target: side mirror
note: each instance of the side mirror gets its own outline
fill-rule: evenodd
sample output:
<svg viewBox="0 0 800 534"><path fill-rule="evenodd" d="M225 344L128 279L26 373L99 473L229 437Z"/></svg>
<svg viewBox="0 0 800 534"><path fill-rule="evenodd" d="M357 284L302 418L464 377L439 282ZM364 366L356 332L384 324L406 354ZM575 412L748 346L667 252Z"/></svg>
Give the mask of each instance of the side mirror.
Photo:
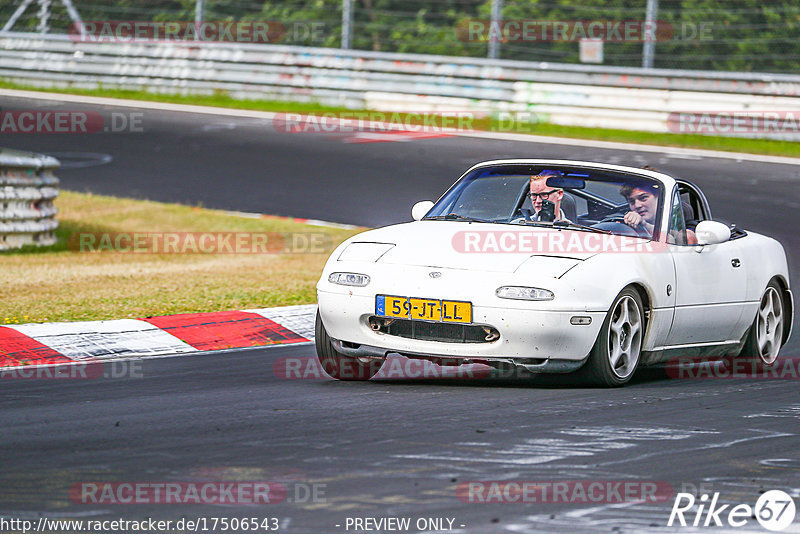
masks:
<svg viewBox="0 0 800 534"><path fill-rule="evenodd" d="M731 235L730 227L718 221L706 220L699 223L695 230L698 242L697 245L713 245L725 242L729 240Z"/></svg>
<svg viewBox="0 0 800 534"><path fill-rule="evenodd" d="M434 204L432 201L426 200L418 202L412 207L411 213L413 220L417 221L423 218L430 210Z"/></svg>

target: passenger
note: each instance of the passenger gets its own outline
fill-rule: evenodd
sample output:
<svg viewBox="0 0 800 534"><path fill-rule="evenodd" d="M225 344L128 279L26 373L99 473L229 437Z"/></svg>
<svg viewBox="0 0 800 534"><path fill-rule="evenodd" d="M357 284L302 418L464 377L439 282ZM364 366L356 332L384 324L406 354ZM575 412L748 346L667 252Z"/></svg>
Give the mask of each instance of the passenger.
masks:
<svg viewBox="0 0 800 534"><path fill-rule="evenodd" d="M686 231L687 239L687 245L697 245L698 243L698 239L697 239L695 231L687 227Z"/></svg>
<svg viewBox="0 0 800 534"><path fill-rule="evenodd" d="M538 175L532 176L530 180L530 196L533 209L531 220L538 221L546 221L557 220L571 222L561 213L561 204L564 193L563 189L550 187L546 183L548 178L558 175L546 171ZM550 219L548 215L541 213L545 200L554 203L554 219Z"/></svg>
<svg viewBox="0 0 800 534"><path fill-rule="evenodd" d="M699 242L693 229L689 228L687 224L686 229L686 243L680 242L684 240L680 236L674 235L670 235L669 242L678 244L695 245ZM687 207L690 213L692 208L688 208L688 204L682 203L682 208L684 211L684 222L688 224L688 219L692 217L687 214ZM650 171L661 172L649 165L645 165L641 168ZM628 198L625 193L621 191L622 194ZM652 235L652 230L649 234ZM630 199L629 204L630 206Z"/></svg>
<svg viewBox="0 0 800 534"><path fill-rule="evenodd" d="M643 181L634 185L630 184L623 185L620 190L620 194L626 198L631 211L624 215L623 221L633 229L642 228L647 232L649 236L653 235L658 206L659 192L655 185L648 182Z"/></svg>

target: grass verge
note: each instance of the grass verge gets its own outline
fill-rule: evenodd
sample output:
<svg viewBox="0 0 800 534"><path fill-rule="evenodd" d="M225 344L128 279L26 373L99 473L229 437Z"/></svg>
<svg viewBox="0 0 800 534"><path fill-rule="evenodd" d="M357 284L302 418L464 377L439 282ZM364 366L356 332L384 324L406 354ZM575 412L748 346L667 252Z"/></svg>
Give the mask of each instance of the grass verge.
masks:
<svg viewBox="0 0 800 534"><path fill-rule="evenodd" d="M626 130L566 126L544 123L516 123L512 129L500 121L488 118L471 120L470 127L480 130L521 133L536 135L666 146L781 156L800 157L800 142L758 139L749 139L691 134L654 133ZM213 95L180 95L160 94L143 91L112 89L89 89L69 88L47 89L24 85L8 81L0 81L0 88L16 89L137 100L266 111L304 113L355 113L363 111L339 107L324 106L316 103L301 103L297 102L235 99L225 92L219 92Z"/></svg>
<svg viewBox="0 0 800 534"><path fill-rule="evenodd" d="M55 203L59 209L58 242L53 246L0 253L4 275L0 281L0 324L133 318L182 313L245 309L311 303L315 302L315 285L325 261L334 247L358 231L305 225L291 220L267 218L253 219L202 208L63 191ZM122 252L110 250L118 245L123 249L131 247L133 234L138 232L165 236L188 232L215 235L226 232L241 232L245 236L266 236L266 246L251 240L239 247L233 237L230 247L220 246L224 250L270 250L270 253L194 253L190 242L183 239L167 253ZM79 251L81 235L85 236L83 252ZM123 238L103 239L105 233ZM167 249L162 238L160 250Z"/></svg>

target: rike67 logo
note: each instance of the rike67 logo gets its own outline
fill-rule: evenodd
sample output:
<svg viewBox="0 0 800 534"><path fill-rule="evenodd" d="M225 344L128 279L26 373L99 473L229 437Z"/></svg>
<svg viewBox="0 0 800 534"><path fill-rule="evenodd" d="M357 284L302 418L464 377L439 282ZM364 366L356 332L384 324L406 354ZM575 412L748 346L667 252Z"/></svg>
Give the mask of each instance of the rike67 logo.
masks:
<svg viewBox="0 0 800 534"><path fill-rule="evenodd" d="M697 527L720 527L725 526L737 528L746 525L749 518L754 517L763 528L772 531L783 531L792 524L795 518L796 508L793 498L785 492L780 490L770 490L760 495L753 508L748 504L718 504L719 492L715 492L709 502L709 495L703 494L698 500L692 493L677 493L667 525L672 527L675 522L682 527L690 526Z"/></svg>

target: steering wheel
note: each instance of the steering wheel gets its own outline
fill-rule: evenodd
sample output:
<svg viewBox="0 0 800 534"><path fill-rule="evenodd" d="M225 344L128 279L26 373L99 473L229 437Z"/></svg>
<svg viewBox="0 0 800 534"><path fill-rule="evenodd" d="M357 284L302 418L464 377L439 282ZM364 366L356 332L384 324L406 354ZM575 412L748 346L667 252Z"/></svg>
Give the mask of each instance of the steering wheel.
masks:
<svg viewBox="0 0 800 534"><path fill-rule="evenodd" d="M532 220L533 215L532 211L524 208L518 208L512 215L508 222L513 223L521 223Z"/></svg>
<svg viewBox="0 0 800 534"><path fill-rule="evenodd" d="M646 230L642 224L641 224L634 228L630 226L624 222L624 215L615 214L606 217L597 223L597 225L605 223L618 223L623 224L627 227L634 231L640 237L651 239L652 237L649 231Z"/></svg>

